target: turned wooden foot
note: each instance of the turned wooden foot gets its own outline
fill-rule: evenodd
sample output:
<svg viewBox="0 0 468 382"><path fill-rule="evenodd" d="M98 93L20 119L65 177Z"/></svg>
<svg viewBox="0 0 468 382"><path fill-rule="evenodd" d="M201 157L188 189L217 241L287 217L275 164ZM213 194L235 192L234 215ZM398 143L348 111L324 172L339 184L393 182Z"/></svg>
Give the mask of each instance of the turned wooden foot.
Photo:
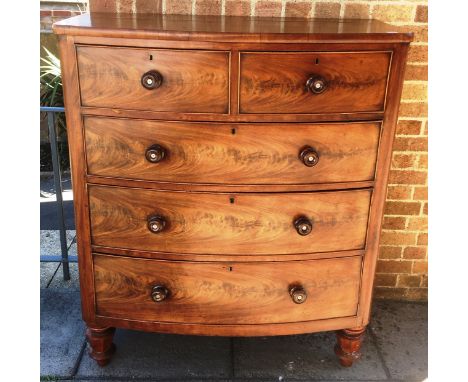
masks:
<svg viewBox="0 0 468 382"><path fill-rule="evenodd" d="M336 332L337 338L337 343L335 346L335 353L338 357L341 365L346 367L350 367L355 360L359 359L361 355L360 350L366 327L357 328L340 330Z"/></svg>
<svg viewBox="0 0 468 382"><path fill-rule="evenodd" d="M115 332L115 328L111 327L107 328L96 328L88 327L86 333L86 337L90 346L89 355L96 361L98 365L102 367L106 365L110 362L111 357L115 351L115 346L112 341Z"/></svg>

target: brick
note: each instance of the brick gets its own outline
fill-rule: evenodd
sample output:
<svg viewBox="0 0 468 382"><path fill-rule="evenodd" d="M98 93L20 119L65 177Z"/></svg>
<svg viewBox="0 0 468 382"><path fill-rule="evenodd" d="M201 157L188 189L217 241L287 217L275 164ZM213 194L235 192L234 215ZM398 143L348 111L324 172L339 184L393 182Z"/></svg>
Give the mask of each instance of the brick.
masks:
<svg viewBox="0 0 468 382"><path fill-rule="evenodd" d="M52 16L57 17L70 17L71 15L71 11L69 10L52 10Z"/></svg>
<svg viewBox="0 0 468 382"><path fill-rule="evenodd" d="M419 102L411 102L411 103L402 101L400 105L399 114L400 117L411 117L415 118L420 117L427 117L428 113L428 110L427 103Z"/></svg>
<svg viewBox="0 0 468 382"><path fill-rule="evenodd" d="M251 12L251 6L250 1L228 0L227 0L225 4L225 15L230 16L250 16Z"/></svg>
<svg viewBox="0 0 468 382"><path fill-rule="evenodd" d="M376 299L380 299L399 300L404 299L406 295L407 288L403 288L385 287L378 286L374 288L374 296Z"/></svg>
<svg viewBox="0 0 468 382"><path fill-rule="evenodd" d="M305 18L309 17L312 8L312 4L309 2L287 2L285 8L285 16L288 17L298 17Z"/></svg>
<svg viewBox="0 0 468 382"><path fill-rule="evenodd" d="M416 155L410 154L396 154L394 153L392 157L391 167L394 168L410 168L415 166L416 160L417 159Z"/></svg>
<svg viewBox="0 0 468 382"><path fill-rule="evenodd" d="M428 286L428 275L423 275L421 276L422 278L421 283L421 287L427 288Z"/></svg>
<svg viewBox="0 0 468 382"><path fill-rule="evenodd" d="M331 3L319 2L321 3L316 3L314 17L319 18L339 18L340 13L341 5L340 3Z"/></svg>
<svg viewBox="0 0 468 382"><path fill-rule="evenodd" d="M427 136L428 134L428 122L427 120L424 128L424 130L423 135Z"/></svg>
<svg viewBox="0 0 468 382"><path fill-rule="evenodd" d="M402 248L403 247L397 246L380 246L379 250L379 254L378 258L381 259L397 259L401 258Z"/></svg>
<svg viewBox="0 0 468 382"><path fill-rule="evenodd" d="M162 13L162 1L148 0L136 0L135 3L135 8L137 13L153 14L157 14Z"/></svg>
<svg viewBox="0 0 468 382"><path fill-rule="evenodd" d="M428 297L428 289L426 288L408 288L406 292L405 300L412 301L427 301Z"/></svg>
<svg viewBox="0 0 468 382"><path fill-rule="evenodd" d="M119 0L117 3L117 8L119 12L124 13L133 13L133 0Z"/></svg>
<svg viewBox="0 0 468 382"><path fill-rule="evenodd" d="M426 261L415 261L413 262L412 273L415 274L419 274L417 273L423 274L427 274L428 272L428 262Z"/></svg>
<svg viewBox="0 0 468 382"><path fill-rule="evenodd" d="M427 216L424 216L420 217L410 217L408 223L408 231L427 231L428 227L428 220Z"/></svg>
<svg viewBox="0 0 468 382"><path fill-rule="evenodd" d="M407 62L422 62L427 63L428 59L428 46L426 45L410 45L410 49L409 47Z"/></svg>
<svg viewBox="0 0 468 382"><path fill-rule="evenodd" d="M397 284L398 287L419 287L421 283L421 276L419 275L398 275L398 279Z"/></svg>
<svg viewBox="0 0 468 382"><path fill-rule="evenodd" d="M281 16L282 5L281 2L275 1L258 1L255 5L255 16L264 17L277 17Z"/></svg>
<svg viewBox="0 0 468 382"><path fill-rule="evenodd" d="M428 234L426 233L419 233L418 236L417 241L417 245L427 245L428 243Z"/></svg>
<svg viewBox="0 0 468 382"><path fill-rule="evenodd" d="M425 137L396 137L394 141L393 147L393 151L428 151L428 139Z"/></svg>
<svg viewBox="0 0 468 382"><path fill-rule="evenodd" d="M416 238L417 234L415 233L402 232L382 231L381 238L381 245L414 245L416 242Z"/></svg>
<svg viewBox="0 0 468 382"><path fill-rule="evenodd" d="M418 171L404 170L390 170L389 179L389 184L393 184L424 185L427 179L427 172Z"/></svg>
<svg viewBox="0 0 468 382"><path fill-rule="evenodd" d="M394 200L407 200L411 199L412 191L412 187L410 186L388 186L387 191L387 199Z"/></svg>
<svg viewBox="0 0 468 382"><path fill-rule="evenodd" d="M415 187L413 198L415 200L428 200L428 188L424 186L425 187Z"/></svg>
<svg viewBox="0 0 468 382"><path fill-rule="evenodd" d="M114 0L101 0L97 1L96 0L92 1L89 1L89 8L90 12L116 12L117 10L117 2Z"/></svg>
<svg viewBox="0 0 468 382"><path fill-rule="evenodd" d="M408 202L390 201L385 202L385 208L384 213L387 215L419 215L421 208L421 202Z"/></svg>
<svg viewBox="0 0 468 382"><path fill-rule="evenodd" d="M392 217L386 216L385 218L384 216L382 228L384 229L391 230L404 230L406 225L406 218L404 217Z"/></svg>
<svg viewBox="0 0 468 382"><path fill-rule="evenodd" d="M200 15L220 15L221 13L221 0L197 0L195 6L195 14Z"/></svg>
<svg viewBox="0 0 468 382"><path fill-rule="evenodd" d="M423 210L423 214L428 215L428 203L424 203Z"/></svg>
<svg viewBox="0 0 468 382"><path fill-rule="evenodd" d="M416 9L416 13L414 21L417 22L428 22L428 6L426 5L418 5Z"/></svg>
<svg viewBox="0 0 468 382"><path fill-rule="evenodd" d="M43 17L50 16L52 15L52 11L50 10L40 10L40 15L41 19Z"/></svg>
<svg viewBox="0 0 468 382"><path fill-rule="evenodd" d="M396 286L397 279L397 275L395 274L376 274L375 278L375 282L374 280L376 286L388 286L386 287Z"/></svg>
<svg viewBox="0 0 468 382"><path fill-rule="evenodd" d="M413 42L428 42L428 25L416 25L412 24L414 25L401 25L397 27L393 26L395 28L400 32L403 33L412 32L414 36L413 38Z"/></svg>
<svg viewBox="0 0 468 382"><path fill-rule="evenodd" d="M410 83L406 82L403 87L402 96L401 98L405 100L417 100L426 101L427 99L427 83Z"/></svg>
<svg viewBox="0 0 468 382"><path fill-rule="evenodd" d="M412 267L413 261L395 260L378 260L377 263L376 273L410 273Z"/></svg>
<svg viewBox="0 0 468 382"><path fill-rule="evenodd" d="M419 157L418 164L418 168L423 169L428 169L428 155L426 154L420 154Z"/></svg>
<svg viewBox="0 0 468 382"><path fill-rule="evenodd" d="M166 8L165 10L166 14L191 14L192 12L192 1L190 0L166 0Z"/></svg>
<svg viewBox="0 0 468 382"><path fill-rule="evenodd" d="M419 65L409 64L406 66L405 75L405 80L419 80L417 81L423 80L427 81L428 79L428 65Z"/></svg>
<svg viewBox="0 0 468 382"><path fill-rule="evenodd" d="M427 251L427 247L422 246L420 247L416 247L412 246L410 247L406 247L403 251L403 259L407 259L422 260L426 259Z"/></svg>
<svg viewBox="0 0 468 382"><path fill-rule="evenodd" d="M413 120L398 120L397 126L396 129L396 135L419 135L421 131L422 126L422 122L421 121Z"/></svg>
<svg viewBox="0 0 468 382"><path fill-rule="evenodd" d="M347 18L368 19L370 18L370 9L369 5L365 4L360 4L354 3L356 4L350 3L352 4L345 4L344 13L344 17Z"/></svg>
<svg viewBox="0 0 468 382"><path fill-rule="evenodd" d="M413 10L413 6L408 5L400 5L396 6L392 5L375 5L372 9L372 18L380 20L386 22L408 22L412 21Z"/></svg>

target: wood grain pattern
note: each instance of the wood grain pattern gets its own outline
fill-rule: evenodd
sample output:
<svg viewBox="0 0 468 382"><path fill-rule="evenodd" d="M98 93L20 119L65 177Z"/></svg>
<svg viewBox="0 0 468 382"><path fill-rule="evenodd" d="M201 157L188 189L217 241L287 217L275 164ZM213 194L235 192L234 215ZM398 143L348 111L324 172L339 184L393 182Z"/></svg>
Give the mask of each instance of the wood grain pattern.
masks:
<svg viewBox="0 0 468 382"><path fill-rule="evenodd" d="M313 41L323 42L354 41L369 43L377 41L393 41L397 42L406 41L411 41L413 34L407 32L401 33L397 27L386 24L378 20L366 20L352 19L348 20L330 19L274 18L222 16L192 15L114 14L93 12L57 22L54 26L54 32L60 34L72 34L76 36L88 36L149 39L160 40L181 40L185 42L207 41L250 42L266 41L270 42L305 43Z"/></svg>
<svg viewBox="0 0 468 382"><path fill-rule="evenodd" d="M183 51L159 49L140 49L82 46L77 46L78 65L80 78L81 100L83 106L105 107L139 110L186 112L229 113L229 52L201 51L189 50ZM147 71L156 70L163 76L163 82L159 88L151 90L145 89L141 84L141 78Z"/></svg>
<svg viewBox="0 0 468 382"><path fill-rule="evenodd" d="M122 318L130 318L140 320L182 323L225 324L261 324L306 321L355 315L359 291L361 261L360 257L306 261L271 263L266 262L254 263L244 263L240 262L228 263L214 262L210 263L176 262L126 258L103 255L94 255L97 310L98 315ZM290 285L300 285L307 291L307 300L301 304L294 304L289 293ZM170 292L169 297L161 302L155 302L150 298L153 285L164 285Z"/></svg>
<svg viewBox="0 0 468 382"><path fill-rule="evenodd" d="M364 247L367 227L371 190L363 190L332 192L277 194L219 194L161 191L95 186L89 186L92 241L95 245L166 252L213 254L283 254L306 253L359 249ZM153 215L163 215L167 221L165 230L157 234L151 233L147 227L147 218ZM301 236L295 231L294 222L302 214L314 222L312 232L306 236Z"/></svg>
<svg viewBox="0 0 468 382"><path fill-rule="evenodd" d="M186 123L85 117L85 135L88 173L93 175L183 183L230 184L307 184L373 180L380 132L380 123L316 124L240 124ZM319 156L319 162L313 167L306 167L299 157L299 152L305 146L312 146ZM165 148L166 154L163 160L157 163L152 163L145 159L145 151L155 143Z"/></svg>
<svg viewBox="0 0 468 382"><path fill-rule="evenodd" d="M295 113L370 112L383 111L384 107L387 79L391 56L391 52L345 52L339 53L321 52L311 53L293 52L289 53L243 52L240 57L240 94L239 109L241 113ZM306 89L306 83L309 78L316 75L322 76L327 84L327 88L322 94L313 94Z"/></svg>

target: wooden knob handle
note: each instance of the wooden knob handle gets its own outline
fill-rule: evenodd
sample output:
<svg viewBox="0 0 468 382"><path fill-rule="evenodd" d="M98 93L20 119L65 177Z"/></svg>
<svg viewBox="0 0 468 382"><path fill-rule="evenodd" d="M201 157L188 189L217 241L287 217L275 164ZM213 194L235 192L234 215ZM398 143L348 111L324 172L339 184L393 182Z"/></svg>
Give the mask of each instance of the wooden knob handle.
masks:
<svg viewBox="0 0 468 382"><path fill-rule="evenodd" d="M312 223L308 218L304 217L299 217L294 223L294 225L299 235L304 236L309 234L312 230Z"/></svg>
<svg viewBox="0 0 468 382"><path fill-rule="evenodd" d="M148 218L148 229L153 233L157 233L161 232L164 228L166 224L166 222L165 218L159 215L155 215Z"/></svg>
<svg viewBox="0 0 468 382"><path fill-rule="evenodd" d="M299 304L301 304L305 302L307 298L307 294L305 290L302 286L293 286L295 287L291 287L289 292L292 299L294 303Z"/></svg>
<svg viewBox="0 0 468 382"><path fill-rule="evenodd" d="M169 291L165 286L159 285L157 285L152 288L151 296L154 302L160 302L166 299L169 295Z"/></svg>
<svg viewBox="0 0 468 382"><path fill-rule="evenodd" d="M320 76L314 75L307 80L306 85L306 89L310 92L317 94L323 93L326 89L327 85L326 81Z"/></svg>
<svg viewBox="0 0 468 382"><path fill-rule="evenodd" d="M149 90L155 89L160 87L162 85L163 79L162 75L157 71L152 71L146 72L141 78L141 83L143 87Z"/></svg>
<svg viewBox="0 0 468 382"><path fill-rule="evenodd" d="M157 163L164 159L166 155L166 150L161 146L157 144L155 144L146 149L145 156L148 161L152 163Z"/></svg>
<svg viewBox="0 0 468 382"><path fill-rule="evenodd" d="M315 166L318 163L319 159L319 155L312 147L308 146L306 147L300 151L299 156L299 157L306 166L311 167Z"/></svg>

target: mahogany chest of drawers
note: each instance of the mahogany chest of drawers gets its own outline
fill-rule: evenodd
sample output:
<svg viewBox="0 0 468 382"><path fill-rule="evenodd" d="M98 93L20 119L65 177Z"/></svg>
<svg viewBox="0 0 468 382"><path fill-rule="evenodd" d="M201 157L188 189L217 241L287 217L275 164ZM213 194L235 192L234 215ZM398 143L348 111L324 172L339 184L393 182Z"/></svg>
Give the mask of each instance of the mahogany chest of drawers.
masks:
<svg viewBox="0 0 468 382"><path fill-rule="evenodd" d="M91 356L102 366L108 362L114 350L112 336L116 327L167 333L227 336L266 336L337 330L336 354L346 367L359 357L360 344L368 321L387 179L410 34L392 32L391 27L373 20L316 20L199 16L85 14L57 23L54 28L59 38L74 191L83 319L86 323Z"/></svg>

